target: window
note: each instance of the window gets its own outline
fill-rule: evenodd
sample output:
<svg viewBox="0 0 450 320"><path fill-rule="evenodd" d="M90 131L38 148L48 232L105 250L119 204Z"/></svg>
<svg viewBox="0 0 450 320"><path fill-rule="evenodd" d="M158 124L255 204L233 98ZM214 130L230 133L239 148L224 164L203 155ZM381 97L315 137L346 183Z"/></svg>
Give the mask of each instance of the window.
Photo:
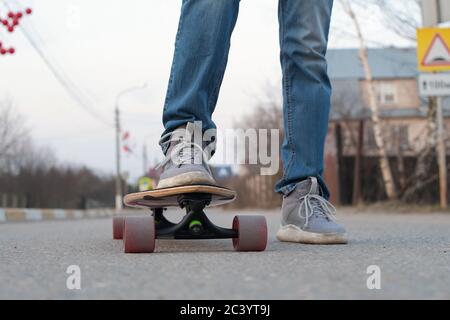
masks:
<svg viewBox="0 0 450 320"><path fill-rule="evenodd" d="M392 140L396 146L402 148L400 149L405 150L409 148L409 127L406 125L397 125L392 127L391 128L391 134Z"/></svg>
<svg viewBox="0 0 450 320"><path fill-rule="evenodd" d="M382 105L391 105L396 103L397 102L397 98L396 87L394 83L386 82L380 82L378 86L378 102Z"/></svg>
<svg viewBox="0 0 450 320"><path fill-rule="evenodd" d="M367 148L372 149L377 148L377 147L374 135L374 131L372 125L373 124L369 124L364 126L365 130L364 135L365 140L364 143Z"/></svg>
<svg viewBox="0 0 450 320"><path fill-rule="evenodd" d="M411 148L409 137L409 125L405 124L385 124L382 130L382 134L383 138L386 143L386 147L389 153L397 153L399 149L405 151ZM371 124L365 126L365 139L364 143L366 148L369 150L377 150L377 145L375 140L373 127Z"/></svg>

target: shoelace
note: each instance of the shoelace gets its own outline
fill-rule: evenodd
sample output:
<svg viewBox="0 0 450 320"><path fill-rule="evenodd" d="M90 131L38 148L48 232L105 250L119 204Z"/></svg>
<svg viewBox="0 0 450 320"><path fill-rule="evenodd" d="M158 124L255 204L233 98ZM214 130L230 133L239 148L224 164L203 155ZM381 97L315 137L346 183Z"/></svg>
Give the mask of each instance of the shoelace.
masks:
<svg viewBox="0 0 450 320"><path fill-rule="evenodd" d="M165 147L169 146L173 142L180 142L175 145L171 152L167 154L165 159L157 166L157 169L164 166L171 161L175 164L179 166L194 163L197 158L201 156L202 161L205 163L209 160L206 153L201 146L185 138L171 133L165 135L160 139L163 141L162 146ZM212 173L209 166L204 166L211 175ZM167 141L163 140L167 139Z"/></svg>
<svg viewBox="0 0 450 320"><path fill-rule="evenodd" d="M335 213L336 209L331 203L319 195L309 193L299 198L299 201L301 201L301 205L299 206L298 213L300 217L305 218L305 227L307 227L309 223L310 218L316 213L324 216L330 220L336 221ZM304 210L304 216L302 213Z"/></svg>

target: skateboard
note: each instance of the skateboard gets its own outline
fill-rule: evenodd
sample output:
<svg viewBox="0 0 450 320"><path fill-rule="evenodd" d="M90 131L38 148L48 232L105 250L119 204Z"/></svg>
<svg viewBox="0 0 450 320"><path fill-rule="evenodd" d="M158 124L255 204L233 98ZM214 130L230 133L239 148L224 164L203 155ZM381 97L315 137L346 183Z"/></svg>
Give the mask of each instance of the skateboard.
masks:
<svg viewBox="0 0 450 320"><path fill-rule="evenodd" d="M124 197L124 204L130 207L147 208L151 210L151 215L118 217L113 217L113 239L123 239L125 253L152 253L155 249L156 239L198 240L205 239L232 239L233 246L236 251L265 251L267 243L267 224L264 216L250 215L246 216L240 215L234 217L232 227L228 229L216 225L208 219L205 208L222 205L234 201L236 197L236 192L230 189L216 186L200 185L189 185L141 192L129 194ZM186 214L179 223L174 223L167 219L164 213L169 207L178 207L185 210Z"/></svg>

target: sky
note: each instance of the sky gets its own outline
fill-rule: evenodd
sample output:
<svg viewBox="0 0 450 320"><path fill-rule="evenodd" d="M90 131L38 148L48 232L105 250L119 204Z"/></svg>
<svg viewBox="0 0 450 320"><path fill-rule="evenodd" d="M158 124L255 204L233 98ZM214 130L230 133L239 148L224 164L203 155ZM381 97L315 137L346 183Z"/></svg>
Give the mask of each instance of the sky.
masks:
<svg viewBox="0 0 450 320"><path fill-rule="evenodd" d="M104 174L113 173L115 167L114 108L118 94L129 88L147 85L122 96L119 100L123 130L130 132L130 143L133 153L122 157L122 167L132 181L142 174L142 151L144 144L148 147L149 162L162 160L162 154L157 144L163 128L161 123L162 111L172 58L175 37L182 0L35 0L5 0L11 8L33 7L34 13L24 19L24 27L57 68L78 88L92 112L87 112L72 98L58 81L21 31L10 34L0 33L0 40L14 46L17 52L10 56L0 56L0 100L10 99L18 111L25 116L27 125L36 144L51 148L61 162L77 165L86 165ZM233 36L228 65L214 118L219 128L230 128L242 115L250 113L255 106L264 96L266 86L278 87L281 77L279 62L277 0L241 0L239 17ZM383 23L379 12L370 6L356 9L370 46L406 46L410 44L389 31ZM329 48L357 47L357 42L351 24L337 1L334 3ZM4 0L0 0L0 17L5 13Z"/></svg>

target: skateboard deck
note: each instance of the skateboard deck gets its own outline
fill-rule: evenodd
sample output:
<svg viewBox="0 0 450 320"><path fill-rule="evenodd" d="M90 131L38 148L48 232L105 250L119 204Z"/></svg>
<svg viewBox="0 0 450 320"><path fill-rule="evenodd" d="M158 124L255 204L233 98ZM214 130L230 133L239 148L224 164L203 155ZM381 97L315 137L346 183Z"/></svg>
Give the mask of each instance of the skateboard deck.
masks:
<svg viewBox="0 0 450 320"><path fill-rule="evenodd" d="M151 209L173 207L179 207L179 200L180 196L193 195L197 195L201 194L210 196L211 198L207 206L209 207L221 205L234 201L236 197L236 191L224 187L204 185L190 185L188 186L182 186L158 189L147 191L129 194L124 197L124 202L127 206L134 207L145 207Z"/></svg>

